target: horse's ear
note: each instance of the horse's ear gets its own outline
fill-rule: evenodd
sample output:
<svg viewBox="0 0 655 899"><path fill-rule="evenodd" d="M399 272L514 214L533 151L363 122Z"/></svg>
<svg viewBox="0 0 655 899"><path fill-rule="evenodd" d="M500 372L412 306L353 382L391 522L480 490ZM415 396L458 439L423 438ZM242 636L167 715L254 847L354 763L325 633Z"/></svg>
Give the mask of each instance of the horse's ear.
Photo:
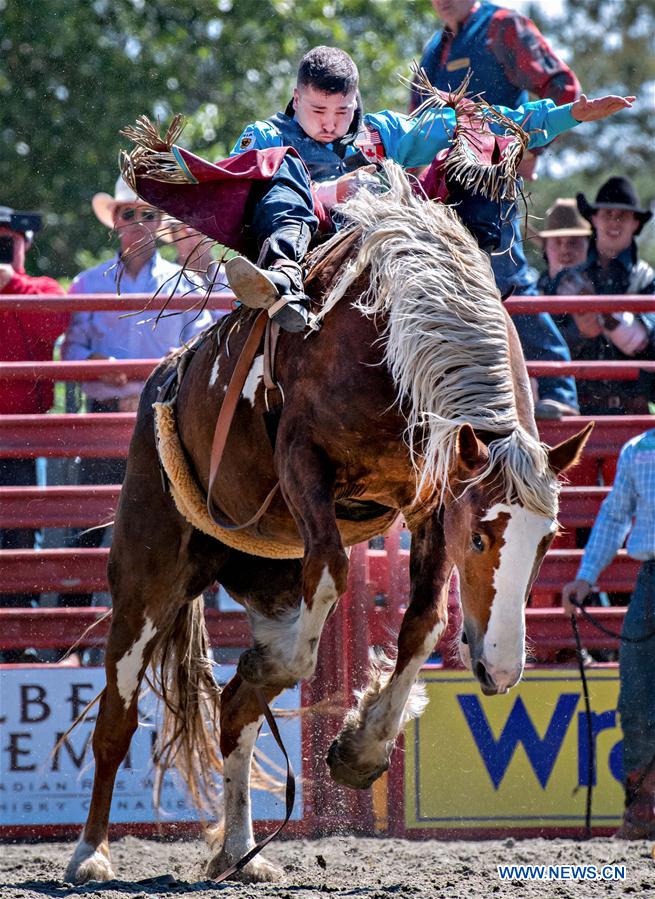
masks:
<svg viewBox="0 0 655 899"><path fill-rule="evenodd" d="M487 464L489 457L488 449L483 442L478 439L472 427L468 424L464 424L459 428L457 436L457 450L458 462L465 470L470 471L479 470Z"/></svg>
<svg viewBox="0 0 655 899"><path fill-rule="evenodd" d="M582 430L555 446L548 450L549 467L554 474L557 475L576 465L580 460L585 445L594 426L594 422L589 422Z"/></svg>

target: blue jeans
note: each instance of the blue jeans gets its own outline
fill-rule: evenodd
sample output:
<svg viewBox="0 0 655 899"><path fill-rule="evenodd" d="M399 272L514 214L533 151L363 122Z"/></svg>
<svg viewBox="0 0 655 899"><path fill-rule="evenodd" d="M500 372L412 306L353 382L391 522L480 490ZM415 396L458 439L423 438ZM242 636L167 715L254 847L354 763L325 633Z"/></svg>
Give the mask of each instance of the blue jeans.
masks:
<svg viewBox="0 0 655 899"><path fill-rule="evenodd" d="M537 273L528 266L523 250L519 211L515 210L506 217L502 225L500 251L491 256L493 273L502 296L507 295L513 288L519 295L537 295ZM532 361L552 361L571 362L569 348L549 313L512 316L526 359ZM538 378L540 398L556 400L577 409L579 408L575 380L569 376Z"/></svg>
<svg viewBox="0 0 655 899"><path fill-rule="evenodd" d="M620 693L618 706L624 738L623 743L624 770L626 774L646 767L655 758L655 637L640 643L621 643L619 668L620 680ZM642 563L636 585L626 612L622 636L638 638L655 630L655 560Z"/></svg>
<svg viewBox="0 0 655 899"><path fill-rule="evenodd" d="M551 315L547 313L513 315L512 320L517 330L526 360L533 361L554 361L571 362L569 350ZM553 399L578 409L577 391L574 378L570 376L538 378L540 399ZM525 294L534 295L537 291L525 290Z"/></svg>

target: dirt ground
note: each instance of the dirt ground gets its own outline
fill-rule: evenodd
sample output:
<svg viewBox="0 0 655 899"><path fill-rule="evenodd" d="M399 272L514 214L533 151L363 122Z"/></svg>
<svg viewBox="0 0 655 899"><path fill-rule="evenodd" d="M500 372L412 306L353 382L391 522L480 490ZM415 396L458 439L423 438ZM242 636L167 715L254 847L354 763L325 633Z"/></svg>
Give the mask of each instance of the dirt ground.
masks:
<svg viewBox="0 0 655 899"><path fill-rule="evenodd" d="M339 897L375 899L461 899L517 897L564 899L568 897L616 897L634 894L641 897L655 897L655 864L651 844L615 842L604 838L581 843L569 840L547 840L470 842L456 841L443 842L337 837L308 841L300 840L276 841L264 853L284 868L285 880L278 884L214 884L204 879L203 865L209 855L205 845L198 841L161 842L127 837L112 844L113 860L118 879L105 884L91 883L77 888L63 883L63 871L73 848L71 843L5 844L0 846L0 899L41 899L45 897L100 897L104 899L153 899L157 897L192 896L196 899L262 899L270 896L279 899L305 899L327 893ZM605 864L625 865L626 881L500 881L497 864L597 865L599 870Z"/></svg>

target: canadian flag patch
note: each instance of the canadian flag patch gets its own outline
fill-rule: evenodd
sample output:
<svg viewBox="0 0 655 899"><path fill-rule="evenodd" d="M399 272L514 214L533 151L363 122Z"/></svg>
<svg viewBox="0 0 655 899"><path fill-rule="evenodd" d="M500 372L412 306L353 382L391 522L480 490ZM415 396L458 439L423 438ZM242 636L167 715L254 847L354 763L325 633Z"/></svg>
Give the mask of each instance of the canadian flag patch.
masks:
<svg viewBox="0 0 655 899"><path fill-rule="evenodd" d="M357 135L355 139L354 144L370 162L375 163L386 158L385 149L378 131L364 127Z"/></svg>

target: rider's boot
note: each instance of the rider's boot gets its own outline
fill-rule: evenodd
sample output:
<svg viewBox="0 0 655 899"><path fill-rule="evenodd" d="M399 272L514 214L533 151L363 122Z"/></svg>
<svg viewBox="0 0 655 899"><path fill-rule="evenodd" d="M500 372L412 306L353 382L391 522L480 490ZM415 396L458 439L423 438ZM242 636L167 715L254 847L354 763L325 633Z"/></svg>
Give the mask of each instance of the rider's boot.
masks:
<svg viewBox="0 0 655 899"><path fill-rule="evenodd" d="M257 265L241 255L228 260L225 267L228 282L236 297L241 303L252 308L266 308L272 320L285 330L295 332L304 330L309 320L309 299L304 293L302 273L300 263L307 249L311 234L306 224L301 222L284 226L273 233L264 243Z"/></svg>

